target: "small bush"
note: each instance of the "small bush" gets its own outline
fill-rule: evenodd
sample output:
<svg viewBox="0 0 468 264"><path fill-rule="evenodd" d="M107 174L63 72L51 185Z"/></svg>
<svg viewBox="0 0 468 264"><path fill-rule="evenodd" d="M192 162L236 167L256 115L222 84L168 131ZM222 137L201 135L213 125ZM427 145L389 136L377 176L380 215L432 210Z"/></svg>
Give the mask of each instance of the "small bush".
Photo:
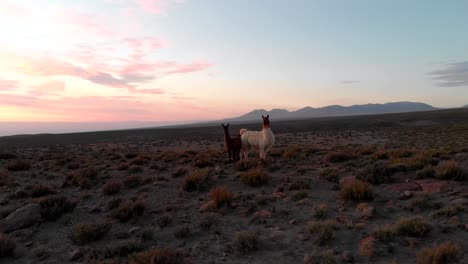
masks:
<svg viewBox="0 0 468 264"><path fill-rule="evenodd" d="M150 251L137 253L132 255L129 259L129 264L149 264L147 263L156 264L179 264L188 263L185 258L185 254L181 251L175 249L169 248L157 248Z"/></svg>
<svg viewBox="0 0 468 264"><path fill-rule="evenodd" d="M342 162L354 159L356 158L356 155L354 153L349 150L342 150L340 151L331 151L326 154L324 158L325 161L327 162L331 162L335 163L336 162Z"/></svg>
<svg viewBox="0 0 468 264"><path fill-rule="evenodd" d="M301 153L301 147L297 145L296 145L288 147L285 151L284 151L282 155L283 159L287 159L288 160L292 159L299 158Z"/></svg>
<svg viewBox="0 0 468 264"><path fill-rule="evenodd" d="M466 179L467 177L467 172L456 162L452 160L447 160L449 161L444 161L439 164L435 169L435 177L440 179L449 180L454 180L461 181Z"/></svg>
<svg viewBox="0 0 468 264"><path fill-rule="evenodd" d="M430 165L434 165L433 163L433 159L436 155L437 154L432 151L426 150L427 151L420 152L415 155L412 157L407 161L407 165L410 169L417 170L418 170Z"/></svg>
<svg viewBox="0 0 468 264"><path fill-rule="evenodd" d="M373 194L372 187L367 183L363 182L359 180L356 180L351 184L341 189L340 195L343 200L350 201L367 201L372 200L374 196Z"/></svg>
<svg viewBox="0 0 468 264"><path fill-rule="evenodd" d="M4 234L0 233L0 258L2 257L13 256L13 253L16 248L16 244L15 241L8 236Z"/></svg>
<svg viewBox="0 0 468 264"><path fill-rule="evenodd" d="M391 178L391 175L399 168L389 166L386 162L382 161L378 161L374 163L363 168L357 176L357 178L365 182L367 182L373 184L379 184L386 183L390 182Z"/></svg>
<svg viewBox="0 0 468 264"><path fill-rule="evenodd" d="M142 180L140 176L136 175L130 175L125 178L124 183L128 188L134 188L140 186L140 185L142 182Z"/></svg>
<svg viewBox="0 0 468 264"><path fill-rule="evenodd" d="M371 161L375 161L379 160L388 159L389 157L388 152L385 150L381 149L376 151L369 156L369 158Z"/></svg>
<svg viewBox="0 0 468 264"><path fill-rule="evenodd" d="M440 209L442 206L442 204L443 203L434 201L433 198L426 194L421 194L417 196L410 202L410 208L417 208L423 210L436 209Z"/></svg>
<svg viewBox="0 0 468 264"><path fill-rule="evenodd" d="M339 171L335 168L329 167L322 169L321 174L320 172L321 177L330 182L337 183L339 182Z"/></svg>
<svg viewBox="0 0 468 264"><path fill-rule="evenodd" d="M63 214L73 211L77 203L76 201L73 201L64 196L51 196L47 197L40 198L36 201L41 205L41 213L42 217L46 220L50 220L51 221L59 219Z"/></svg>
<svg viewBox="0 0 468 264"><path fill-rule="evenodd" d="M218 208L224 205L230 206L233 198L233 193L224 186L218 186L220 187L213 188L210 193L211 200L215 202L215 207Z"/></svg>
<svg viewBox="0 0 468 264"><path fill-rule="evenodd" d="M243 173L240 177L242 182L247 185L254 186L252 187L257 187L268 183L271 177L261 168L255 168L257 169L252 169L248 171Z"/></svg>
<svg viewBox="0 0 468 264"><path fill-rule="evenodd" d="M431 231L431 227L423 218L419 217L415 217L411 218L404 218L399 220L394 226L394 230L395 234L403 236L418 237L424 236L426 234Z"/></svg>
<svg viewBox="0 0 468 264"><path fill-rule="evenodd" d="M319 245L325 245L330 243L334 238L334 230L338 229L338 224L336 221L330 220L326 220L328 221L319 221L309 222L307 226L307 230L312 234L316 234L316 238L315 243Z"/></svg>
<svg viewBox="0 0 468 264"><path fill-rule="evenodd" d="M74 184L82 188L90 188L92 184L92 183L96 178L98 174L96 170L94 168L90 167L88 168L84 168L77 171L71 173L69 176Z"/></svg>
<svg viewBox="0 0 468 264"><path fill-rule="evenodd" d="M317 219L322 219L326 218L326 217L328 213L328 205L326 204L320 204L316 206L315 206L313 210L313 217Z"/></svg>
<svg viewBox="0 0 468 264"><path fill-rule="evenodd" d="M458 263L462 260L463 256L463 251L460 245L456 243L452 242L446 242L427 248L422 249L421 251L416 254L416 264L441 264Z"/></svg>
<svg viewBox="0 0 468 264"><path fill-rule="evenodd" d="M176 169L172 172L172 177L176 178L179 177L183 176L188 172L187 168L181 167L180 167Z"/></svg>
<svg viewBox="0 0 468 264"><path fill-rule="evenodd" d="M78 245L82 245L91 242L96 241L103 237L110 229L111 225L108 223L81 223L74 226L71 234L70 235L71 240Z"/></svg>
<svg viewBox="0 0 468 264"><path fill-rule="evenodd" d="M23 171L28 170L31 168L31 164L28 161L20 159L15 159L17 160L13 160L7 163L6 166L7 170L12 171Z"/></svg>
<svg viewBox="0 0 468 264"><path fill-rule="evenodd" d="M424 168L416 171L416 176L418 179L431 178L435 177L435 171L433 167L431 166L425 166Z"/></svg>
<svg viewBox="0 0 468 264"><path fill-rule="evenodd" d="M109 245L102 249L98 249L94 250L93 255L96 257L110 258L121 257L126 257L131 254L142 250L144 246L142 242L138 240L123 240L125 241L112 242L111 241Z"/></svg>
<svg viewBox="0 0 468 264"><path fill-rule="evenodd" d="M12 182L12 179L11 179L8 171L6 170L0 170L0 186L6 186Z"/></svg>
<svg viewBox="0 0 468 264"><path fill-rule="evenodd" d="M145 165L149 163L150 159L150 158L145 156L139 155L139 156L135 158L128 163L131 165Z"/></svg>
<svg viewBox="0 0 468 264"><path fill-rule="evenodd" d="M308 178L298 178L289 186L289 190L307 190L310 188L310 184L311 180Z"/></svg>
<svg viewBox="0 0 468 264"><path fill-rule="evenodd" d="M192 227L188 224L184 224L182 225L176 226L174 234L175 237L179 239L183 239L188 237L191 236L192 232Z"/></svg>
<svg viewBox="0 0 468 264"><path fill-rule="evenodd" d="M185 176L183 180L182 186L183 190L190 192L195 191L200 191L204 189L208 184L209 180L209 169L205 168L206 169L199 169L194 171L190 174Z"/></svg>
<svg viewBox="0 0 468 264"><path fill-rule="evenodd" d="M123 222L125 222L135 217L143 215L145 208L143 201L139 200L135 201L128 201L121 203L115 212L113 213L113 217Z"/></svg>
<svg viewBox="0 0 468 264"><path fill-rule="evenodd" d="M104 194L107 195L114 195L120 192L121 186L122 188L122 184L120 181L116 180L110 180L104 185L102 189Z"/></svg>
<svg viewBox="0 0 468 264"><path fill-rule="evenodd" d="M236 171L243 172L248 171L256 167L257 165L257 163L252 159L244 160L246 159L239 161L235 164L235 167Z"/></svg>
<svg viewBox="0 0 468 264"><path fill-rule="evenodd" d="M195 167L202 168L204 168L209 167L214 165L214 164L211 157L207 155L203 154L205 155L198 155L194 163Z"/></svg>
<svg viewBox="0 0 468 264"><path fill-rule="evenodd" d="M173 218L172 214L168 213L164 213L158 218L157 222L160 228L163 228L169 225L173 222Z"/></svg>
<svg viewBox="0 0 468 264"><path fill-rule="evenodd" d="M298 201L304 199L308 197L308 192L304 190L300 190L300 191L295 192L292 197L292 198L294 201Z"/></svg>
<svg viewBox="0 0 468 264"><path fill-rule="evenodd" d="M221 215L219 215L215 213L205 213L201 216L200 223L201 224L199 224L201 228L207 230L211 228L213 226L217 224L218 224L220 216Z"/></svg>
<svg viewBox="0 0 468 264"><path fill-rule="evenodd" d="M247 231L243 231L236 233L236 234L234 238L233 245L233 246L236 251L240 253L249 253L257 250L258 248L258 238L256 233L255 232Z"/></svg>
<svg viewBox="0 0 468 264"><path fill-rule="evenodd" d="M462 206L451 206L453 207L448 207L442 208L436 211L431 214L432 217L443 217L441 216L447 217L451 217L456 215L464 210Z"/></svg>
<svg viewBox="0 0 468 264"><path fill-rule="evenodd" d="M48 195L51 194L55 194L56 192L50 186L42 184L36 184L32 186L31 191L31 196L35 198Z"/></svg>
<svg viewBox="0 0 468 264"><path fill-rule="evenodd" d="M109 200L106 205L106 207L108 210L112 210L116 208L121 204L122 200L121 198L114 198L110 200Z"/></svg>

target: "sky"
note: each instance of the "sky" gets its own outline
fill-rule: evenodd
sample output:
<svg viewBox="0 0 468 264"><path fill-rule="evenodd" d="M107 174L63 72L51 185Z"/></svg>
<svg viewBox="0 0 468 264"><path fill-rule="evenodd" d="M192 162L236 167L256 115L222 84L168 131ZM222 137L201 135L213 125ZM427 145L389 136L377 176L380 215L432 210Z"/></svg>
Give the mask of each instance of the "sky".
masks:
<svg viewBox="0 0 468 264"><path fill-rule="evenodd" d="M0 0L0 122L112 122L135 121L172 122L210 120L236 116L255 109L285 108L292 111L306 106L319 107L334 104L345 105L402 101L420 101L439 107L456 107L468 104L468 1L344 0L235 0L230 1L208 0Z"/></svg>

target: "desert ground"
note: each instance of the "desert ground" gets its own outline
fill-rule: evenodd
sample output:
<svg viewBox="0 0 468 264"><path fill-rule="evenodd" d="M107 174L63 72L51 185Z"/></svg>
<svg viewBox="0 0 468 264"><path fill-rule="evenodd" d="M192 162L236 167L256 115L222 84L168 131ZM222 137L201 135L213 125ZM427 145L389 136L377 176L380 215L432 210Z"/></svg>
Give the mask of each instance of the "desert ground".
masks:
<svg viewBox="0 0 468 264"><path fill-rule="evenodd" d="M421 263L468 263L468 109L416 113L278 121L271 117L271 127L277 139L264 164L258 161L258 153L253 152L247 161L229 163L225 152L221 123L167 128L51 135L0 137L0 263ZM231 136L243 127L254 130L261 130L261 116L256 124L231 124Z"/></svg>

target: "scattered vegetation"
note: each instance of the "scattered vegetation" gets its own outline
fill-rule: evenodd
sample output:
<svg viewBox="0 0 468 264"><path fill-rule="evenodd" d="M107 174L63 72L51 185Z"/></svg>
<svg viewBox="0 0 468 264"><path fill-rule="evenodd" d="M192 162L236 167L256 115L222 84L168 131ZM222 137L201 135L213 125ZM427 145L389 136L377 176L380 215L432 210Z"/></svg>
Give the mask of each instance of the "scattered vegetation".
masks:
<svg viewBox="0 0 468 264"><path fill-rule="evenodd" d="M115 218L123 222L127 221L135 217L143 215L145 208L144 202L140 200L133 201L129 200L131 201L126 201L120 204L117 209L112 215Z"/></svg>
<svg viewBox="0 0 468 264"><path fill-rule="evenodd" d="M236 233L234 238L233 245L234 249L239 253L249 253L257 250L258 248L258 237L256 233L252 231L242 231Z"/></svg>
<svg viewBox="0 0 468 264"><path fill-rule="evenodd" d="M320 205L316 205L313 210L313 217L317 219L322 219L326 218L326 217L328 213L328 205L326 204L318 204Z"/></svg>
<svg viewBox="0 0 468 264"><path fill-rule="evenodd" d="M169 225L173 222L173 218L172 214L168 213L164 213L158 218L157 222L160 228L163 228Z"/></svg>
<svg viewBox="0 0 468 264"><path fill-rule="evenodd" d="M301 153L301 147L297 145L293 145L293 146L288 147L283 153L282 155L283 159L289 160L292 159L299 158Z"/></svg>
<svg viewBox="0 0 468 264"><path fill-rule="evenodd" d="M120 192L122 185L122 183L118 180L110 180L104 185L102 189L104 194L107 195L114 195Z"/></svg>
<svg viewBox="0 0 468 264"><path fill-rule="evenodd" d="M13 256L13 253L16 248L16 243L13 239L8 236L4 234L0 233L0 258L2 257Z"/></svg>
<svg viewBox="0 0 468 264"><path fill-rule="evenodd" d="M188 237L192 235L192 229L191 225L187 224L183 224L183 225L176 226L174 234L175 237L179 239L183 239Z"/></svg>
<svg viewBox="0 0 468 264"><path fill-rule="evenodd" d="M427 221L420 217L414 217L410 218L404 218L399 220L394 226L394 233L397 235L415 237L420 237L425 235L430 232L431 228L430 224Z"/></svg>
<svg viewBox="0 0 468 264"><path fill-rule="evenodd" d="M423 249L416 254L416 264L439 264L445 263L443 264L458 263L463 257L463 252L461 247L458 243L450 242L446 242L442 243L434 246Z"/></svg>
<svg viewBox="0 0 468 264"><path fill-rule="evenodd" d="M76 185L82 188L90 188L92 184L92 183L96 178L98 173L97 172L93 167L87 167L89 168L84 168L70 173L68 177L71 178L72 182Z"/></svg>
<svg viewBox="0 0 468 264"><path fill-rule="evenodd" d="M203 169L199 169L195 170L191 173L190 174L185 176L182 183L182 189L189 192L198 191L200 191L206 188L209 182L209 171L208 167Z"/></svg>
<svg viewBox="0 0 468 264"><path fill-rule="evenodd" d="M431 216L434 217L443 217L441 216L447 217L451 217L456 215L464 210L465 209L461 206L451 206L449 207L445 207L431 213Z"/></svg>
<svg viewBox="0 0 468 264"><path fill-rule="evenodd" d="M129 188L135 188L141 185L142 181L142 178L138 175L128 175L124 180L124 184Z"/></svg>
<svg viewBox="0 0 468 264"><path fill-rule="evenodd" d="M73 211L77 203L76 201L71 200L61 194L60 196L50 196L46 197L38 198L37 202L41 205L41 214L44 219L52 221L59 219L63 214L68 213Z"/></svg>
<svg viewBox="0 0 468 264"><path fill-rule="evenodd" d="M467 172L456 162L452 160L447 160L449 161L443 161L440 163L438 165L435 169L435 177L440 179L449 180L456 180L461 181L467 179Z"/></svg>
<svg viewBox="0 0 468 264"><path fill-rule="evenodd" d="M337 183L339 182L339 172L336 168L330 167L325 167L321 172L321 177L330 182Z"/></svg>
<svg viewBox="0 0 468 264"><path fill-rule="evenodd" d="M374 196L373 193L372 188L369 184L359 180L355 181L349 185L341 189L340 196L343 200L348 201L356 201L354 202L363 201L367 201L372 200Z"/></svg>
<svg viewBox="0 0 468 264"><path fill-rule="evenodd" d="M137 253L132 255L129 259L129 264L145 264L149 263L160 264L181 264L186 263L186 259L185 254L181 251L176 249L170 248L156 248L149 251Z"/></svg>
<svg viewBox="0 0 468 264"><path fill-rule="evenodd" d="M31 166L30 162L27 161L22 159L15 159L17 160L12 160L6 164L6 166L7 170L12 171L23 171L28 170L32 167Z"/></svg>
<svg viewBox="0 0 468 264"><path fill-rule="evenodd" d="M326 245L333 241L334 237L334 230L338 229L338 224L336 221L332 220L326 220L324 221L317 221L309 222L307 226L307 229L309 233L316 235L315 237L316 237L314 242L319 245Z"/></svg>
<svg viewBox="0 0 468 264"><path fill-rule="evenodd" d="M102 258L109 259L107 258L126 257L131 254L142 250L144 246L141 241L137 240L129 239L131 240L116 241L110 242L110 244L105 247L101 249L94 249L93 255L97 258Z"/></svg>
<svg viewBox="0 0 468 264"><path fill-rule="evenodd" d="M234 194L224 186L220 186L213 188L210 192L210 197L213 202L214 200L214 205L217 209L218 208L224 205L230 206L233 198Z"/></svg>
<svg viewBox="0 0 468 264"><path fill-rule="evenodd" d="M12 179L11 179L8 171L6 170L4 170L0 169L0 187L2 186L6 186L12 182Z"/></svg>
<svg viewBox="0 0 468 264"><path fill-rule="evenodd" d="M326 154L324 158L325 161L328 162L334 162L332 163L338 162L342 162L354 159L356 158L356 155L350 150L342 150L338 151L331 151Z"/></svg>
<svg viewBox="0 0 468 264"><path fill-rule="evenodd" d="M42 184L36 184L32 186L31 191L31 195L34 199L35 198L52 194L55 194L56 192L50 186Z"/></svg>
<svg viewBox="0 0 468 264"><path fill-rule="evenodd" d="M242 182L247 185L255 187L261 186L268 183L271 177L271 176L266 173L263 169L264 168L256 168L254 169L250 169L249 171L242 173L240 177Z"/></svg>
<svg viewBox="0 0 468 264"><path fill-rule="evenodd" d="M81 223L74 226L70 235L71 240L76 244L81 245L101 239L110 229L111 226L110 223Z"/></svg>

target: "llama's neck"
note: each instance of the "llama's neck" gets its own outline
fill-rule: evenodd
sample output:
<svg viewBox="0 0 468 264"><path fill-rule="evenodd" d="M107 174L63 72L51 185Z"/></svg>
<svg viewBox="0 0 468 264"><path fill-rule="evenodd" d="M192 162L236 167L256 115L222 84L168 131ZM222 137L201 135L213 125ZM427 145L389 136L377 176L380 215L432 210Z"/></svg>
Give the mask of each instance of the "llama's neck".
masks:
<svg viewBox="0 0 468 264"><path fill-rule="evenodd" d="M230 138L230 136L229 131L225 130L224 133L224 138L226 143L229 142Z"/></svg>

